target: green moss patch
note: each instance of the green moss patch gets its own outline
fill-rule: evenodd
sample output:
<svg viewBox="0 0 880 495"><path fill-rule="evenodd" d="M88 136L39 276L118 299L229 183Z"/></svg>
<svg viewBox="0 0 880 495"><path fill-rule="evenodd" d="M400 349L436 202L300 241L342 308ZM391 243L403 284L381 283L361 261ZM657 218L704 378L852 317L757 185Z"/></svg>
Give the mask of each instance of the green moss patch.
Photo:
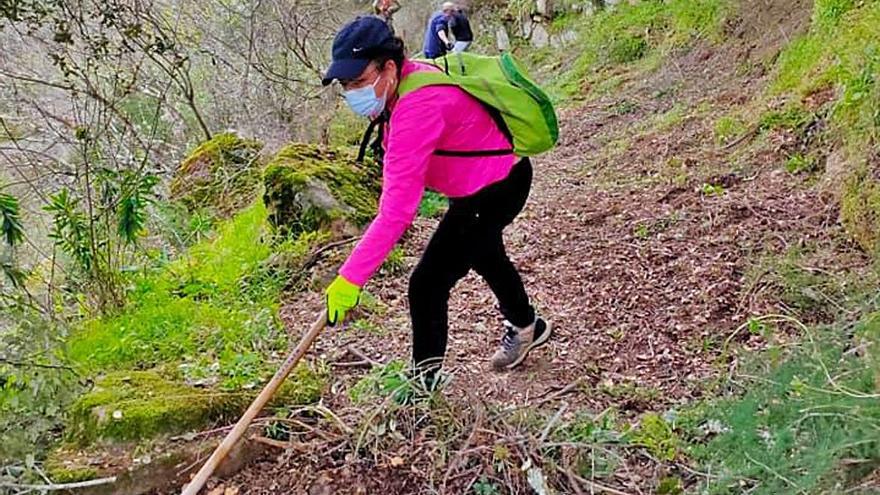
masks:
<svg viewBox="0 0 880 495"><path fill-rule="evenodd" d="M287 233L296 234L309 231L346 229L350 226L361 227L371 220L375 214L380 187L378 170L369 166L360 166L356 164L347 150L306 144L291 144L282 149L268 164L264 173L265 194L264 201L270 212L270 221L278 228Z"/></svg>
<svg viewBox="0 0 880 495"><path fill-rule="evenodd" d="M171 185L171 191L174 198L193 208L210 207L222 215L226 216L250 204L257 196L260 185L261 169L262 165L259 154L264 144L258 141L242 138L233 133L222 133L198 146L181 164Z"/></svg>
<svg viewBox="0 0 880 495"><path fill-rule="evenodd" d="M880 181L872 174L863 168L848 179L841 204L841 221L849 234L866 252L876 255L880 246Z"/></svg>
<svg viewBox="0 0 880 495"><path fill-rule="evenodd" d="M44 465L46 473L55 484L73 483L98 478L100 474L99 470L94 467L75 458L75 452L62 447L51 452L44 461Z"/></svg>
<svg viewBox="0 0 880 495"><path fill-rule="evenodd" d="M131 371L112 373L98 380L94 389L78 399L71 409L70 419L65 432L69 439L83 444L99 439L126 440L138 440L164 433L182 432L213 420L231 416L240 409L246 400L241 393L222 393L192 387L169 380L154 371Z"/></svg>
<svg viewBox="0 0 880 495"><path fill-rule="evenodd" d="M226 391L190 386L168 378L158 371L130 371L110 373L97 381L94 389L77 400L70 410L70 416L65 432L68 440L81 444L88 444L98 440L135 441L154 437L161 434L175 434L198 428L216 421L229 422L235 419L253 399L254 392ZM325 383L325 374L302 364L294 372L274 399L275 403L311 403L319 398Z"/></svg>

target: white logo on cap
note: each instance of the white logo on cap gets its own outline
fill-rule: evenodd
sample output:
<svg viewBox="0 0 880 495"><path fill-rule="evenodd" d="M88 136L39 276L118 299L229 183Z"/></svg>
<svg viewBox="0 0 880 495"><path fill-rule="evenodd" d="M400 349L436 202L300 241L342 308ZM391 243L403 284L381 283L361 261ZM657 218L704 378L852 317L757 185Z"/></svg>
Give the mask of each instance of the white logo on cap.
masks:
<svg viewBox="0 0 880 495"><path fill-rule="evenodd" d="M354 47L356 48L352 48L352 52L355 53L359 52L363 50L363 48L359 47Z"/></svg>

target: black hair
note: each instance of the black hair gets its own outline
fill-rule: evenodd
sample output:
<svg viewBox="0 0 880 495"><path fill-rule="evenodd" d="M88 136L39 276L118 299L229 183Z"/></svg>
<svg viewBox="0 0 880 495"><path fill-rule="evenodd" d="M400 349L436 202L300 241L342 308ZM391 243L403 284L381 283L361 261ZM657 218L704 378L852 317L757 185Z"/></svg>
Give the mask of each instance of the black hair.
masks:
<svg viewBox="0 0 880 495"><path fill-rule="evenodd" d="M381 46L371 51L370 55L371 61L381 70L388 61L394 61L396 65L398 81L400 79L403 63L405 59L405 45L403 40L399 37L393 37Z"/></svg>

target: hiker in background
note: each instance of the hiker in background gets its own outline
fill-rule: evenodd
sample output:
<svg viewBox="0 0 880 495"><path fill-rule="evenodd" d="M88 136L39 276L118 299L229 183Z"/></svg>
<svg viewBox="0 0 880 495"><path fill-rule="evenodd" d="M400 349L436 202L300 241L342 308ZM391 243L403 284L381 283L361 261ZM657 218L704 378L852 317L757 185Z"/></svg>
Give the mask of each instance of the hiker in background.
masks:
<svg viewBox="0 0 880 495"><path fill-rule="evenodd" d="M440 71L436 67L406 59L403 41L393 35L386 25L375 17L360 17L340 29L333 42L331 64L321 83L340 82L348 105L359 115L385 122L383 180L378 213L326 292L328 324L342 323L347 312L358 304L361 290L414 219L426 187L449 196L449 208L436 229L409 280L408 298L412 326L413 364L430 385L443 359L447 345L449 295L453 286L473 268L486 281L497 298L505 323L501 344L490 360L496 370L510 369L520 364L532 349L545 343L551 335L551 326L535 314L519 274L505 252L502 231L521 212L531 189L532 169L530 159L514 156L510 141L485 106L461 88L449 85L426 85L398 97L400 81L416 71Z"/></svg>
<svg viewBox="0 0 880 495"><path fill-rule="evenodd" d="M454 11L448 22L450 30L454 38L454 45L452 49L453 52L462 52L467 51L473 41L473 35L467 14L458 6Z"/></svg>
<svg viewBox="0 0 880 495"><path fill-rule="evenodd" d="M393 14L400 10L401 6L398 0L374 0L372 5L374 12L374 14L382 18L389 26L393 30L393 24L392 22Z"/></svg>
<svg viewBox="0 0 880 495"><path fill-rule="evenodd" d="M442 6L440 11L433 14L429 20L427 28L425 33L423 47L423 55L427 58L436 58L444 55L454 47L453 43L449 35L449 20L452 16L455 10L455 5L450 2L446 2Z"/></svg>

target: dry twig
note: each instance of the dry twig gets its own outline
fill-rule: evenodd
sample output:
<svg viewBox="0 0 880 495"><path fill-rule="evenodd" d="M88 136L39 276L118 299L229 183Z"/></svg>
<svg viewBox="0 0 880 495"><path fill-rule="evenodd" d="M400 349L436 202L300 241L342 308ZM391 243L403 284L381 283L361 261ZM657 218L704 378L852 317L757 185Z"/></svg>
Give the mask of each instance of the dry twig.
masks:
<svg viewBox="0 0 880 495"><path fill-rule="evenodd" d="M26 490L49 491L53 491L70 490L98 486L115 483L118 477L111 477L71 483L38 485L34 484L20 484L4 482L0 483L0 488L9 488Z"/></svg>

